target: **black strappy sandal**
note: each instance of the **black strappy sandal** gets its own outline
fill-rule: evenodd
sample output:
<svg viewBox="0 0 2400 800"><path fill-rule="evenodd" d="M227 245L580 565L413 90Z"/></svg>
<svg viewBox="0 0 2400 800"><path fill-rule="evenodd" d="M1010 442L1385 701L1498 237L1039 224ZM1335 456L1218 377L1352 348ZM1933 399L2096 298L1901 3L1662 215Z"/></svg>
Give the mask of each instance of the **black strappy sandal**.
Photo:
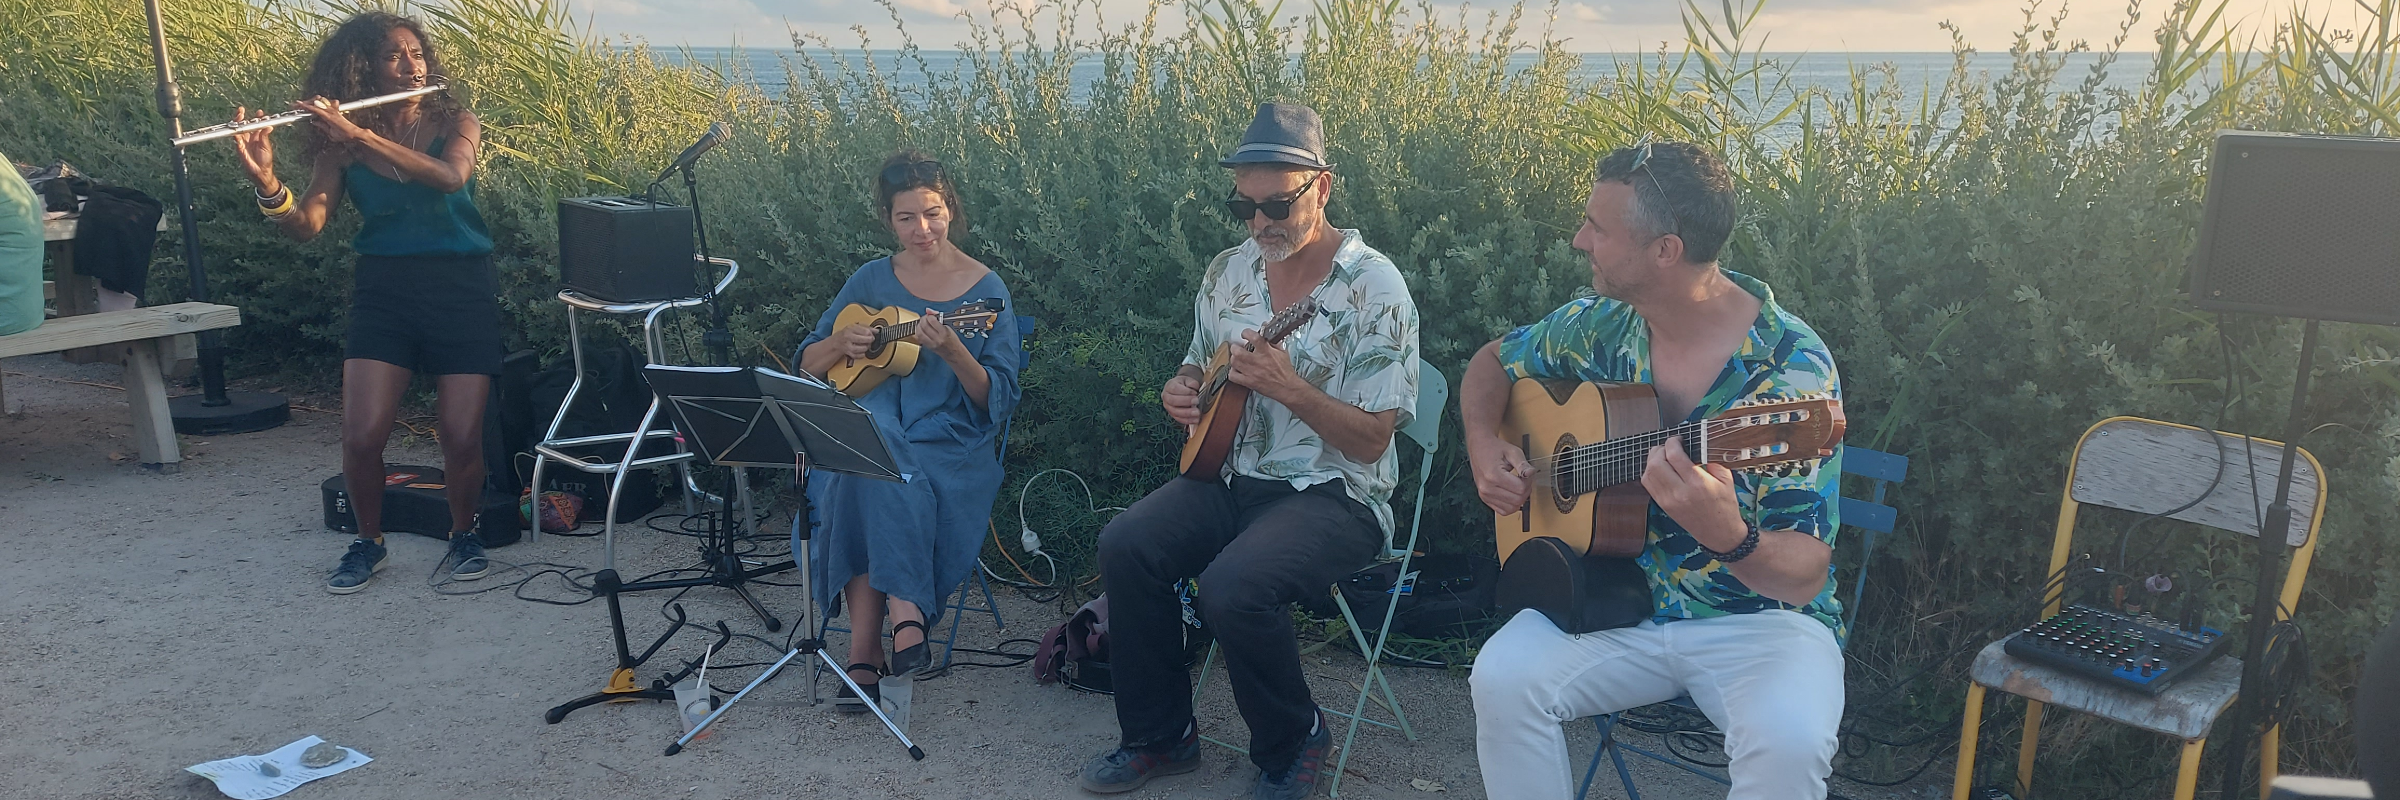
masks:
<svg viewBox="0 0 2400 800"><path fill-rule="evenodd" d="M844 682L840 686L833 700L836 710L844 713L859 714L868 713L868 703L880 701L879 683L861 683L860 687L865 693L863 700L860 695L852 692L848 683ZM846 668L846 672L868 671L880 676L884 674L882 668L872 664L860 663L853 663Z"/></svg>
<svg viewBox="0 0 2400 800"><path fill-rule="evenodd" d="M896 650L891 658L889 675L905 675L915 673L930 665L930 640L929 633L923 622L914 620L905 620L893 624L894 643L897 648L897 636L900 630L910 627L916 628L924 638L918 643L907 648Z"/></svg>

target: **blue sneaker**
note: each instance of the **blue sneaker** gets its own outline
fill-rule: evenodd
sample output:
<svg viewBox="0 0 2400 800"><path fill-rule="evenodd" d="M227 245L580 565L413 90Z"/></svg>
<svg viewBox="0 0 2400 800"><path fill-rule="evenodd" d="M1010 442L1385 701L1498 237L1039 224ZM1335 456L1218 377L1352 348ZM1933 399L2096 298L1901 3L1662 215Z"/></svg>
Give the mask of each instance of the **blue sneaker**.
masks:
<svg viewBox="0 0 2400 800"><path fill-rule="evenodd" d="M1181 742L1163 749L1120 747L1096 757L1085 766L1079 779L1080 786L1090 792L1108 794L1127 792L1140 788L1156 777L1192 772L1201 765L1195 725Z"/></svg>
<svg viewBox="0 0 2400 800"><path fill-rule="evenodd" d="M1330 726L1320 711L1315 722L1315 731L1304 740L1302 751L1291 767L1276 775L1263 770L1253 793L1253 800L1298 800L1314 795L1330 746Z"/></svg>
<svg viewBox="0 0 2400 800"><path fill-rule="evenodd" d="M362 590L388 559L388 550L384 545L367 539L356 539L351 544L326 584L327 591L334 594L348 594Z"/></svg>
<svg viewBox="0 0 2400 800"><path fill-rule="evenodd" d="M451 533L449 548L441 565L454 581L473 581L488 573L489 563L485 549L476 533L471 530Z"/></svg>

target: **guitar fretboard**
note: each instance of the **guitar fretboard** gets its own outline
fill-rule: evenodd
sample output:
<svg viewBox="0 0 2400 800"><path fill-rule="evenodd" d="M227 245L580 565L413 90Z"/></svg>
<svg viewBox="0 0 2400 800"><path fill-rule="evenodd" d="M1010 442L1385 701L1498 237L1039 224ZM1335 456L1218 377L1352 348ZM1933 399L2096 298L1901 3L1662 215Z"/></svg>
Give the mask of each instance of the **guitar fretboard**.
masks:
<svg viewBox="0 0 2400 800"><path fill-rule="evenodd" d="M1682 450L1697 464L1709 463L1706 440L1714 419L1674 426L1658 431L1569 448L1537 463L1551 485L1563 487L1563 494L1574 496L1638 480L1645 469L1649 451L1672 437L1680 436Z"/></svg>

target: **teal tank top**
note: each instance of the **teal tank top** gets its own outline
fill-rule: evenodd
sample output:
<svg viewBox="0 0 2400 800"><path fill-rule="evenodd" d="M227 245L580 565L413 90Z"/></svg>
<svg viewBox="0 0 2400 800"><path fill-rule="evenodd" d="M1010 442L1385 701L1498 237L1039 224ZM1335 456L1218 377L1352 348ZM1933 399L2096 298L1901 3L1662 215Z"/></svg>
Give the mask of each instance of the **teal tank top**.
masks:
<svg viewBox="0 0 2400 800"><path fill-rule="evenodd" d="M477 256L489 254L494 249L483 219L473 202L474 178L458 191L445 194L423 184L394 180L358 162L344 170L344 184L347 194L364 219L352 247L358 255L396 257L429 256ZM428 153L438 158L448 137L437 137L429 144Z"/></svg>

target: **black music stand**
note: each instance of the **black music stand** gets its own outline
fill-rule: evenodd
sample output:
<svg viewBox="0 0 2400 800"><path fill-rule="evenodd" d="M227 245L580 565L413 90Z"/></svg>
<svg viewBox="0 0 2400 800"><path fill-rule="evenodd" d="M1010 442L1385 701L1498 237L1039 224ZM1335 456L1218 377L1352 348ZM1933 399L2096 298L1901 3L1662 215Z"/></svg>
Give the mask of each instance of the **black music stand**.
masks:
<svg viewBox="0 0 2400 800"><path fill-rule="evenodd" d="M905 481L868 412L851 399L819 381L756 368L648 366L644 372L678 432L684 436L700 462L735 467L793 468L795 484L804 486L808 471L818 469L883 480ZM800 655L813 653L837 670L839 666L817 636L813 585L804 590L804 609L794 633L808 632L782 657L667 748L664 754L674 756L734 705ZM815 580L808 553L810 507L803 490L797 526L802 539L795 553L807 586ZM925 754L881 709L870 704L870 708L915 760ZM856 695L866 694L844 672L840 677Z"/></svg>
<svg viewBox="0 0 2400 800"><path fill-rule="evenodd" d="M747 591L746 581L799 566L792 558L754 568L746 567L735 550L734 498L742 497L744 525L750 524L746 467L795 468L803 475L809 466L881 479L901 480L869 414L852 400L819 382L766 370L726 367L685 367L646 365L644 373L671 425L701 462L731 468L735 486L721 497L722 506L704 533L704 577L625 583L612 567L595 575L593 591L608 603L618 662L605 689L548 710L544 718L553 725L575 710L604 702L673 698L668 681L658 681L645 690L635 683L634 671L684 626L680 619L638 656L631 654L618 595L629 592L719 585L733 590L773 632L783 625ZM815 630L813 594L797 630ZM796 558L808 558L804 548Z"/></svg>

